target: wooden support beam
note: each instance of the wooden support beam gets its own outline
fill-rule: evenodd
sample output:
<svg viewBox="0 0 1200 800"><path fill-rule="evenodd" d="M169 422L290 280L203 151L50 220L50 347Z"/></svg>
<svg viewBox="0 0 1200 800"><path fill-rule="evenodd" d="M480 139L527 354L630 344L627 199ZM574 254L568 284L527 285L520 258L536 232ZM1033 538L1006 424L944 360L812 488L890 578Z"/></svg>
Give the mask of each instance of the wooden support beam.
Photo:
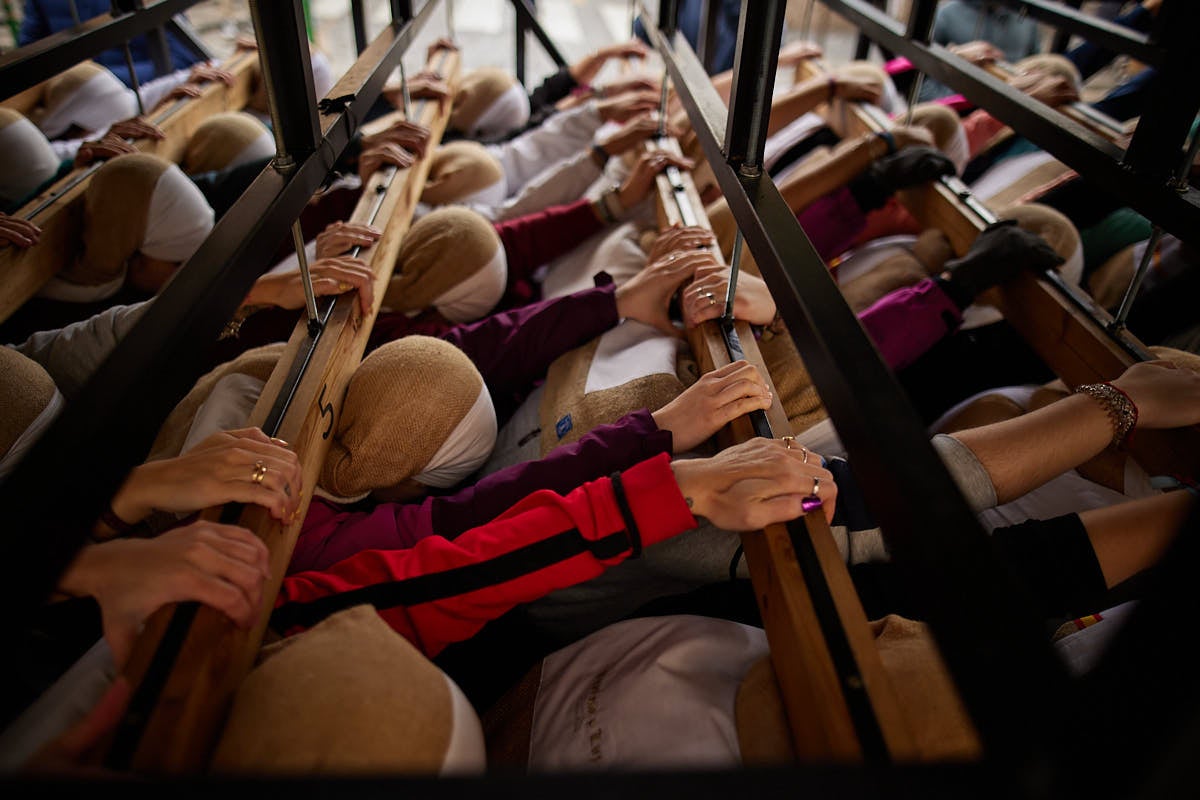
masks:
<svg viewBox="0 0 1200 800"><path fill-rule="evenodd" d="M778 524L742 535L742 543L770 647L772 662L780 687L797 759L807 762L862 762L863 753L843 690L865 691L892 760L915 761L919 756L914 734L901 708L889 676L885 672L864 611L822 512L805 516L803 534L810 540L857 666L862 686L844 687L823 634L811 591L799 563L788 526ZM702 373L731 363L718 322L709 321L688 331L688 341ZM774 396L766 414L776 436L791 435L791 428L750 326L742 321L734 323L747 361L759 368ZM660 230L683 223L674 187L664 174L657 177ZM747 416L730 423L717 437L723 448L756 436ZM692 214L700 226L712 229L690 173L681 175ZM673 138L659 141L659 147L679 154L679 145ZM713 248L717 260L723 259L718 248Z"/></svg>
<svg viewBox="0 0 1200 800"><path fill-rule="evenodd" d="M360 362L395 261L428 174L434 148L444 132L449 116L449 103L428 102L417 120L431 129L431 145L426 156L408 169L397 171L375 218L384 235L371 247L359 252L375 274L375 302L370 314L362 314L356 293L339 296L276 435L291 443L301 460L304 484L298 521L283 526L258 507L246 507L237 522L258 534L269 547L272 577L264 588L265 606L261 619L251 630L239 630L217 610L199 607L153 712L147 721L132 766L142 774L195 774L204 770L219 737L230 704L242 679L253 665L266 632L270 609L281 584L331 440L326 437L337 421L347 385ZM293 361L310 340L305 319L298 322L282 359L266 384L249 424L261 426L274 404ZM139 640L125 673L135 687L140 685L177 607L160 610ZM367 182L351 221L366 222L386 172L382 169ZM453 87L458 83L459 53L442 50L446 55L439 69ZM220 509L205 512L215 518Z"/></svg>

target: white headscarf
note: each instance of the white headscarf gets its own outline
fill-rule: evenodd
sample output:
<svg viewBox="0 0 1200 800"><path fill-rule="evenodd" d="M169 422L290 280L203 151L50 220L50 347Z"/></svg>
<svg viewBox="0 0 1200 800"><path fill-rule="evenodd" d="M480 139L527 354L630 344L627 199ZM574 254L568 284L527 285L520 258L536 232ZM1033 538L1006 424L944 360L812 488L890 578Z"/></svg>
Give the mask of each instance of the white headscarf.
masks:
<svg viewBox="0 0 1200 800"><path fill-rule="evenodd" d="M440 488L447 488L453 486L474 472L486 462L495 445L498 429L497 420L490 393L485 385L471 408L422 470L413 480L425 485Z"/></svg>
<svg viewBox="0 0 1200 800"><path fill-rule="evenodd" d="M530 107L528 95L520 84L514 84L494 101L478 118L471 133L477 137L490 137L507 133L520 128L528 122L530 115Z"/></svg>
<svg viewBox="0 0 1200 800"><path fill-rule="evenodd" d="M174 262L182 262L191 256L210 232L214 224L214 213L197 186L175 165L171 165L160 177L155 187L149 208L145 238L139 250L148 257Z"/></svg>
<svg viewBox="0 0 1200 800"><path fill-rule="evenodd" d="M65 399L56 387L48 403L40 413L18 437L0 459L0 481L4 480L20 462L28 451L57 417L65 405Z"/></svg>
<svg viewBox="0 0 1200 800"><path fill-rule="evenodd" d="M138 112L137 100L132 91L109 70L101 69L53 107L48 109L38 124L46 136L53 139L65 133L74 125L86 131L96 131L105 128L115 122L135 116Z"/></svg>
<svg viewBox="0 0 1200 800"><path fill-rule="evenodd" d="M434 300L434 306L443 317L451 322L459 324L476 321L493 309L503 296L507 281L507 264L505 249L500 245L490 261L481 269L475 272Z"/></svg>
<svg viewBox="0 0 1200 800"><path fill-rule="evenodd" d="M62 161L56 154L44 134L28 119L22 117L0 128L0 204L8 205L22 201L56 174L61 165Z"/></svg>
<svg viewBox="0 0 1200 800"><path fill-rule="evenodd" d="M229 162L225 169L231 169L238 166L255 161L272 158L276 155L276 147L273 135L268 129L247 146Z"/></svg>

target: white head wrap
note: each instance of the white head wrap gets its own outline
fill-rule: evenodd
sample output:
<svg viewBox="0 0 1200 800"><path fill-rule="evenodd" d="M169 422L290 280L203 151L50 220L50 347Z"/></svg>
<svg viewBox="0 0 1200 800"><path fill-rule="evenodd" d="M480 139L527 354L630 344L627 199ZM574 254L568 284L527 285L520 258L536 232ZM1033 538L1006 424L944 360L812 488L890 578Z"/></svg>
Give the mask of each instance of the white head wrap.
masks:
<svg viewBox="0 0 1200 800"><path fill-rule="evenodd" d="M330 61L323 52L313 49L311 53L311 63L313 76L315 96L318 100L326 96L335 83L335 79ZM272 156L275 151L272 147Z"/></svg>
<svg viewBox="0 0 1200 800"><path fill-rule="evenodd" d="M19 202L27 197L57 173L62 161L56 154L44 134L28 119L21 117L0 128L0 204L7 205Z"/></svg>
<svg viewBox="0 0 1200 800"><path fill-rule="evenodd" d="M419 474L413 479L424 485L440 488L447 488L453 486L474 472L485 463L494 448L498 431L498 424L490 393L484 385L474 404Z"/></svg>
<svg viewBox="0 0 1200 800"><path fill-rule="evenodd" d="M528 122L530 115L530 107L528 95L520 84L514 84L494 101L480 116L475 123L472 136L489 137L503 134L520 128Z"/></svg>
<svg viewBox="0 0 1200 800"><path fill-rule="evenodd" d="M265 381L245 373L231 372L217 381L208 397L196 412L179 454L186 453L208 437L216 433L245 427L265 385Z"/></svg>
<svg viewBox="0 0 1200 800"><path fill-rule="evenodd" d="M486 209L490 211L504 203L508 196L507 187L507 182L502 176L500 180L472 194L466 196L455 202L458 204L470 206L477 209ZM489 219L491 215L481 210Z"/></svg>
<svg viewBox="0 0 1200 800"><path fill-rule="evenodd" d="M181 262L190 257L204 240L214 225L213 211L196 185L174 164L160 175L151 199L147 221L145 239L139 249L145 256L166 261Z"/></svg>
<svg viewBox="0 0 1200 800"><path fill-rule="evenodd" d="M101 69L53 107L48 109L38 125L50 139L59 137L75 125L86 131L95 131L105 128L115 122L135 116L138 112L137 100L132 91L108 69Z"/></svg>
<svg viewBox="0 0 1200 800"><path fill-rule="evenodd" d="M500 245L490 261L481 269L475 272L435 299L433 305L444 318L453 323L460 324L477 320L493 309L503 296L507 281L507 263L505 249Z"/></svg>
<svg viewBox="0 0 1200 800"><path fill-rule="evenodd" d="M276 147L273 135L269 130L263 132L259 137L248 145L227 165L226 170L254 161L271 158L276 155Z"/></svg>
<svg viewBox="0 0 1200 800"><path fill-rule="evenodd" d="M64 397L56 388L46 406L12 444L0 459L0 481L4 480L12 471L60 413L65 404Z"/></svg>

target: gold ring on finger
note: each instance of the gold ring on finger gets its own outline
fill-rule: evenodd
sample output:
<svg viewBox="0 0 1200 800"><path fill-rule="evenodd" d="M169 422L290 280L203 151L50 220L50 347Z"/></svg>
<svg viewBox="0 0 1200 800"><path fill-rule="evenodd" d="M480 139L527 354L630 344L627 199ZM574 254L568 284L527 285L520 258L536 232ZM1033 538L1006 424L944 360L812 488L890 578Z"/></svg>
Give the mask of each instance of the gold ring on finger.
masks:
<svg viewBox="0 0 1200 800"><path fill-rule="evenodd" d="M792 449L795 442L795 437L790 435L784 436L781 440L784 444L786 449Z"/></svg>
<svg viewBox="0 0 1200 800"><path fill-rule="evenodd" d="M267 465L261 460L257 460L254 465L251 479L254 484L262 484L268 470Z"/></svg>
<svg viewBox="0 0 1200 800"><path fill-rule="evenodd" d="M813 487L812 491L811 496L815 498L819 498L820 485L820 481L817 476L813 476Z"/></svg>

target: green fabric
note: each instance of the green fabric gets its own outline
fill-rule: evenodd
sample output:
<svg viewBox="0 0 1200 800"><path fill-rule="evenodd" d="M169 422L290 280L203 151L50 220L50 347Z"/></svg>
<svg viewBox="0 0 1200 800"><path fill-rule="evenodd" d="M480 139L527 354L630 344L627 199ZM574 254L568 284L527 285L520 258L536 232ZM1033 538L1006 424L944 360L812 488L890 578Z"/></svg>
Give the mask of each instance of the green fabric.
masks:
<svg viewBox="0 0 1200 800"><path fill-rule="evenodd" d="M1084 255L1084 274L1089 274L1127 246L1148 239L1151 234L1151 224L1146 218L1129 208L1125 207L1116 210L1095 225L1081 230L1080 234Z"/></svg>

